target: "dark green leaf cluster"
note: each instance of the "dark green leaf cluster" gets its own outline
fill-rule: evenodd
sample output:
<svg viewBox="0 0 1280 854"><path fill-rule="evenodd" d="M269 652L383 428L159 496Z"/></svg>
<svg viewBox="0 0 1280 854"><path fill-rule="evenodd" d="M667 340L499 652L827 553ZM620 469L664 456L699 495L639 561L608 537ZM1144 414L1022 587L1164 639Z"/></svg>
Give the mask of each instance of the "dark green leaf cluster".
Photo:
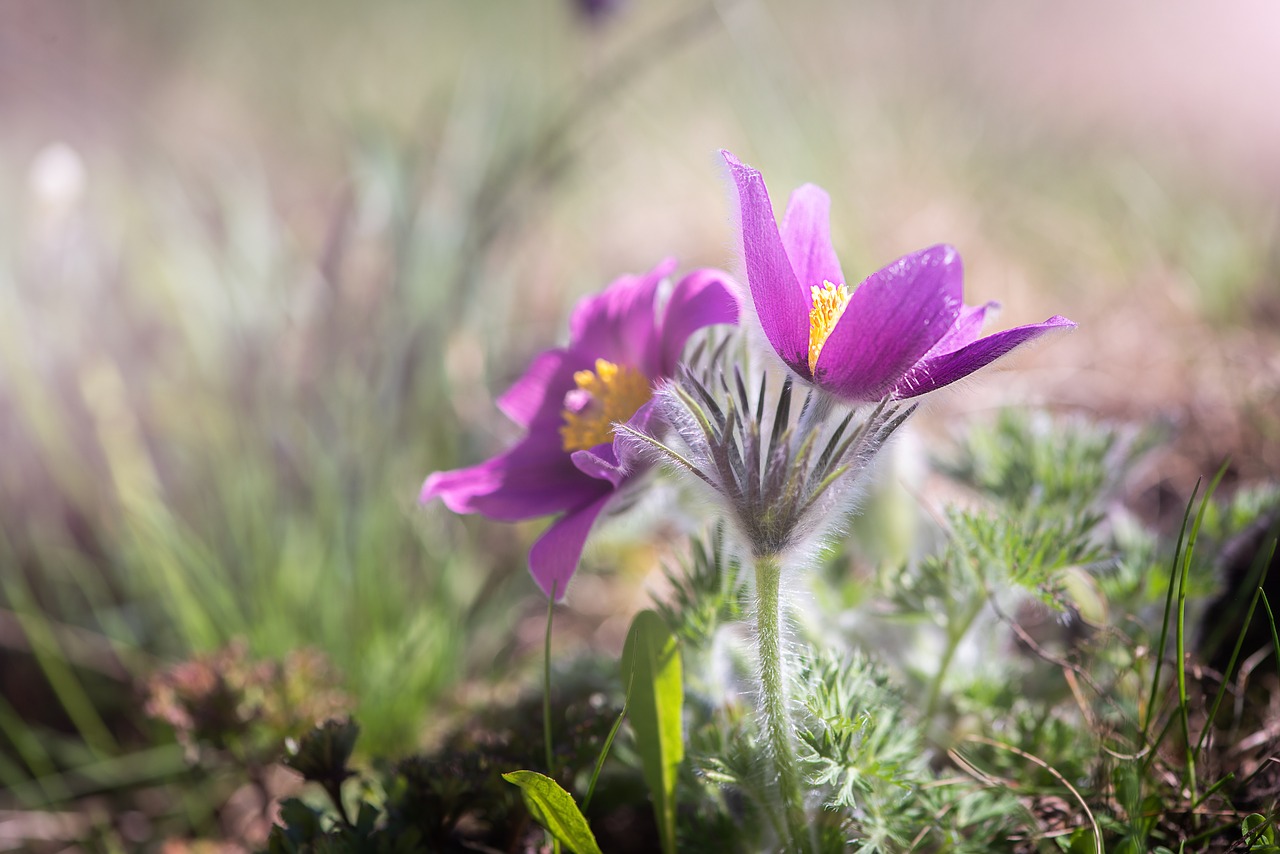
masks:
<svg viewBox="0 0 1280 854"><path fill-rule="evenodd" d="M348 852L352 854L388 854L411 851L464 852L487 846L504 851L538 837L542 832L530 821L518 789L502 779L502 773L543 764L540 698L530 695L514 705L491 707L451 734L431 753L410 755L367 776L356 773L345 762L354 724L332 724L318 728L302 739L289 761L329 795L328 803L289 800L269 840L269 854L310 854L314 852ZM599 668L587 667L565 672L553 697L553 728L554 758L560 779L577 780L590 770L605 735L619 711L614 685ZM642 817L645 810L630 808L643 797L642 786L617 785L616 775L607 773L594 802L603 816L622 808Z"/></svg>
<svg viewBox="0 0 1280 854"><path fill-rule="evenodd" d="M286 799L280 806L280 824L274 828L268 841L267 854L407 854L422 850L422 840L412 832L395 832L379 825L380 812L372 803L362 802L356 822L331 822L321 810L317 810L299 799Z"/></svg>
<svg viewBox="0 0 1280 854"><path fill-rule="evenodd" d="M327 785L340 785L354 773L347 767L359 733L359 727L350 718L343 720L329 720L316 727L302 737L285 758L284 763L299 773L308 781Z"/></svg>

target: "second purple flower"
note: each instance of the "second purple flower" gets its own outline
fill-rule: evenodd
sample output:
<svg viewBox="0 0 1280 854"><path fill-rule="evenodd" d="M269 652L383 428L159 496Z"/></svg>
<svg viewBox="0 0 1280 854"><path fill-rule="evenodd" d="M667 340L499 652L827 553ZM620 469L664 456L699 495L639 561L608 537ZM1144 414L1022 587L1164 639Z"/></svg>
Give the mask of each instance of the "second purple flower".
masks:
<svg viewBox="0 0 1280 854"><path fill-rule="evenodd" d="M541 352L525 373L498 401L499 408L528 434L508 451L470 468L432 473L425 481L419 499L423 504L438 496L455 513L476 513L507 522L561 513L534 545L529 556L531 574L546 593L561 598L578 563L590 528L612 499L646 467L623 444L615 442L614 423L625 423L644 432L650 427L653 385L673 374L689 335L710 324L736 323L739 309L726 275L714 269L696 270L677 282L664 304L659 303L659 285L675 269L675 260L667 260L643 276L623 276L598 295L581 300L571 316L569 346Z"/></svg>

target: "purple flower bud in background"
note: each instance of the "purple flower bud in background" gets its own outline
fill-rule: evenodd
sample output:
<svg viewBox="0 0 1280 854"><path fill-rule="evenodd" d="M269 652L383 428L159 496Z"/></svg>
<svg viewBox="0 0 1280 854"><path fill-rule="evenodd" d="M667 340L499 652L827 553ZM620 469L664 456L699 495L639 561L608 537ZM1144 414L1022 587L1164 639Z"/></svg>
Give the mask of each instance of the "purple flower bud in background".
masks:
<svg viewBox="0 0 1280 854"><path fill-rule="evenodd" d="M591 24L599 24L611 17L624 5L625 0L572 0L572 4L579 15Z"/></svg>

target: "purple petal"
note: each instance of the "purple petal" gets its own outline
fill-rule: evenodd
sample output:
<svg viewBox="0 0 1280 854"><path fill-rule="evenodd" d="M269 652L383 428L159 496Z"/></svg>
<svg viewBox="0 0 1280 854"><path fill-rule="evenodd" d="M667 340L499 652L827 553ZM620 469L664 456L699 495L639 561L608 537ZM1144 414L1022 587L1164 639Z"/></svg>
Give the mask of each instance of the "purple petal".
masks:
<svg viewBox="0 0 1280 854"><path fill-rule="evenodd" d="M523 376L496 401L498 406L513 422L526 428L536 421L541 422L553 417L558 423L564 405L563 401L565 393L574 388L573 373L590 365L587 361L562 349L552 349L539 354L530 365Z"/></svg>
<svg viewBox="0 0 1280 854"><path fill-rule="evenodd" d="M830 239L829 222L830 198L825 191L813 184L804 184L792 193L781 227L781 238L801 289L821 286L825 280L837 285L846 283Z"/></svg>
<svg viewBox="0 0 1280 854"><path fill-rule="evenodd" d="M639 369L648 376L657 369L657 356L659 345L655 302L658 284L675 269L675 259L667 259L645 275L620 277L601 293L581 300L576 307L570 320L571 352L594 359L603 358L614 363Z"/></svg>
<svg viewBox="0 0 1280 854"><path fill-rule="evenodd" d="M1054 316L1042 323L1018 327L995 334L943 355L923 360L913 371L901 380L893 390L894 397L902 399L917 396L950 384L991 363L1021 345L1037 338L1050 331L1076 327L1075 323L1061 316Z"/></svg>
<svg viewBox="0 0 1280 854"><path fill-rule="evenodd" d="M771 203L761 174L737 160L730 152L721 151L729 167L738 193L742 245L749 287L758 319L767 339L784 363L803 377L810 377L808 364L810 293L797 279L779 233Z"/></svg>
<svg viewBox="0 0 1280 854"><path fill-rule="evenodd" d="M609 488L607 484L584 475L561 448L559 434L540 431L530 435L506 452L473 467L433 473L426 480L418 497L421 504L439 496L452 511L459 513L478 513L494 519L511 521L552 514L583 503Z"/></svg>
<svg viewBox="0 0 1280 854"><path fill-rule="evenodd" d="M656 375L649 375L651 379L673 376L688 338L695 331L708 325L737 323L739 311L737 299L726 273L712 269L699 269L688 274L675 286L667 303L661 332L662 350Z"/></svg>
<svg viewBox="0 0 1280 854"><path fill-rule="evenodd" d="M980 306L963 306L954 324L947 332L930 350L925 356L925 360L957 350L978 340L988 312L999 308L999 303L992 301Z"/></svg>
<svg viewBox="0 0 1280 854"><path fill-rule="evenodd" d="M590 477L610 483L614 489L618 488L626 477L626 471L620 464L613 445L609 443L603 443L589 450L578 450L571 454L572 463L582 472Z"/></svg>
<svg viewBox="0 0 1280 854"><path fill-rule="evenodd" d="M858 286L819 355L813 381L837 396L852 400L875 401L893 389L906 373L941 340L956 323L962 304L962 263L952 246L939 245L908 255L872 275Z"/></svg>
<svg viewBox="0 0 1280 854"><path fill-rule="evenodd" d="M551 597L554 586L556 601L562 600L569 581L576 569L587 537L594 522L612 496L610 492L567 513L550 526L532 547L529 558L531 573L541 588Z"/></svg>
<svg viewBox="0 0 1280 854"><path fill-rule="evenodd" d="M571 456L574 463L581 471L595 478L609 481L615 489L620 488L626 480L640 473L649 467L649 460L645 451L634 441L623 435L616 434L612 444L601 444L591 449L574 452ZM655 412L654 400L650 400L638 409L627 422L627 426L640 433L652 434L655 427L661 423Z"/></svg>

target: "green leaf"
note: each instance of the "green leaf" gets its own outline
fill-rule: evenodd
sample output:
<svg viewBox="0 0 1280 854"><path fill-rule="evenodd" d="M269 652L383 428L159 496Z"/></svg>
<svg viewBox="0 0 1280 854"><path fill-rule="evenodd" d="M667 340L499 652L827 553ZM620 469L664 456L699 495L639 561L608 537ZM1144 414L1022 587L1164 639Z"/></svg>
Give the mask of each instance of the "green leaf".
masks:
<svg viewBox="0 0 1280 854"><path fill-rule="evenodd" d="M602 854L592 831L572 796L549 777L534 771L520 770L502 774L503 779L519 787L530 814L560 842L576 854Z"/></svg>
<svg viewBox="0 0 1280 854"><path fill-rule="evenodd" d="M1242 834L1250 843L1250 851L1266 850L1268 846L1274 845L1276 841L1274 828L1265 816L1256 813L1246 816L1242 822Z"/></svg>
<svg viewBox="0 0 1280 854"><path fill-rule="evenodd" d="M682 666L676 639L668 626L656 612L646 609L635 616L625 644L622 657L622 681L630 686L628 717L635 735L636 748L642 759L643 773L651 794L664 853L676 854L676 822L675 787L678 768L684 756Z"/></svg>

